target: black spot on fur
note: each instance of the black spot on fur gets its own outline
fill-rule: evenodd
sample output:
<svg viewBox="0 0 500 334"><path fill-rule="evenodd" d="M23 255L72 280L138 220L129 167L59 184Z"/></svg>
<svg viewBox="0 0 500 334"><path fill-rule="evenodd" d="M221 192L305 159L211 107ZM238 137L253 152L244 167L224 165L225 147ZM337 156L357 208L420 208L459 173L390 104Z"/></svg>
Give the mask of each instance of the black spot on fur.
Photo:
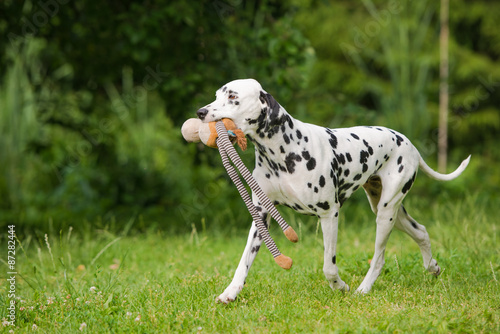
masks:
<svg viewBox="0 0 500 334"><path fill-rule="evenodd" d="M332 148L335 149L336 149L338 144L338 140L336 136L331 132L331 130L327 129L330 131L327 131L330 137L329 141Z"/></svg>
<svg viewBox="0 0 500 334"><path fill-rule="evenodd" d="M284 146L280 146L280 151L283 155L285 152L285 151L283 147Z"/></svg>
<svg viewBox="0 0 500 334"><path fill-rule="evenodd" d="M330 137L329 142L330 144L333 149L336 149L337 147L337 142L331 138Z"/></svg>
<svg viewBox="0 0 500 334"><path fill-rule="evenodd" d="M363 174L358 174L352 179L355 181L357 181L361 179L362 175Z"/></svg>
<svg viewBox="0 0 500 334"><path fill-rule="evenodd" d="M360 153L360 163L363 164L367 162L368 161L369 153L366 151L362 150Z"/></svg>
<svg viewBox="0 0 500 334"><path fill-rule="evenodd" d="M326 201L324 202L320 202L316 203L316 206L322 209L327 210L331 207L330 206L328 202Z"/></svg>
<svg viewBox="0 0 500 334"><path fill-rule="evenodd" d="M368 151L369 154L372 155L373 155L374 151L373 153L373 148L370 146L366 140L363 140L364 145L367 147Z"/></svg>
<svg viewBox="0 0 500 334"><path fill-rule="evenodd" d="M269 129L282 124L284 120L280 115L280 108L281 110L279 103L269 94L262 91L260 93L260 98L261 102L266 103L269 109L268 110L266 129L269 130Z"/></svg>
<svg viewBox="0 0 500 334"><path fill-rule="evenodd" d="M306 166L309 171L313 170L316 166L316 160L313 158L312 158L307 162Z"/></svg>
<svg viewBox="0 0 500 334"><path fill-rule="evenodd" d="M351 132L351 136L356 139L359 140L359 138L356 134L352 133Z"/></svg>
<svg viewBox="0 0 500 334"><path fill-rule="evenodd" d="M335 266L336 262L336 258L335 254L332 258L332 262Z"/></svg>
<svg viewBox="0 0 500 334"><path fill-rule="evenodd" d="M300 131L298 130L297 129L296 134L298 139L301 139L302 137L302 135Z"/></svg>
<svg viewBox="0 0 500 334"><path fill-rule="evenodd" d="M412 186L416 176L416 172L415 172L412 177L412 178L407 181L404 186L402 190L403 194L404 194L409 191Z"/></svg>
<svg viewBox="0 0 500 334"><path fill-rule="evenodd" d="M397 143L398 146L402 145L401 144L404 140L403 138L398 135L396 135Z"/></svg>
<svg viewBox="0 0 500 334"><path fill-rule="evenodd" d="M302 159L300 156L292 152L293 153L290 153L286 156L285 161L286 167L289 173L294 173L295 169L296 162L300 162Z"/></svg>
<svg viewBox="0 0 500 334"><path fill-rule="evenodd" d="M314 187L314 192L317 193L319 192L319 189L316 187Z"/></svg>
<svg viewBox="0 0 500 334"><path fill-rule="evenodd" d="M308 151L304 151L302 152L302 156L305 160L309 160L311 158L309 153Z"/></svg>
<svg viewBox="0 0 500 334"><path fill-rule="evenodd" d="M286 144L290 144L290 139L286 133L283 133L283 138Z"/></svg>
<svg viewBox="0 0 500 334"><path fill-rule="evenodd" d="M418 226L417 226L416 222L410 219L410 222L413 228L418 230Z"/></svg>
<svg viewBox="0 0 500 334"><path fill-rule="evenodd" d="M340 194L338 198L338 203L340 204L340 208L341 206L342 208L344 201L345 203L346 197L345 193L341 193L343 194Z"/></svg>
<svg viewBox="0 0 500 334"><path fill-rule="evenodd" d="M344 193L354 185L354 183L346 183L342 185L339 188L340 192Z"/></svg>
<svg viewBox="0 0 500 334"><path fill-rule="evenodd" d="M326 182L324 176L322 175L321 177L320 175L319 182L320 187L324 187Z"/></svg>
<svg viewBox="0 0 500 334"><path fill-rule="evenodd" d="M402 163L403 158L404 157L400 156L397 161L398 165Z"/></svg>
<svg viewBox="0 0 500 334"><path fill-rule="evenodd" d="M338 163L342 165L346 163L346 160L344 155L342 154L335 154L335 155L337 159Z"/></svg>
<svg viewBox="0 0 500 334"><path fill-rule="evenodd" d="M307 183L308 188L312 188L312 183Z"/></svg>
<svg viewBox="0 0 500 334"><path fill-rule="evenodd" d="M346 153L346 157L348 162L352 162L352 158L350 154L351 153Z"/></svg>
<svg viewBox="0 0 500 334"><path fill-rule="evenodd" d="M336 158L334 159L333 160L331 164L331 168L336 171L337 171L339 167L337 159Z"/></svg>
<svg viewBox="0 0 500 334"><path fill-rule="evenodd" d="M403 171L404 167L404 165L401 165L399 168L398 172L401 173Z"/></svg>
<svg viewBox="0 0 500 334"><path fill-rule="evenodd" d="M295 128L294 127L294 125L292 119L289 115L286 115L286 121L287 121L290 128L291 129Z"/></svg>

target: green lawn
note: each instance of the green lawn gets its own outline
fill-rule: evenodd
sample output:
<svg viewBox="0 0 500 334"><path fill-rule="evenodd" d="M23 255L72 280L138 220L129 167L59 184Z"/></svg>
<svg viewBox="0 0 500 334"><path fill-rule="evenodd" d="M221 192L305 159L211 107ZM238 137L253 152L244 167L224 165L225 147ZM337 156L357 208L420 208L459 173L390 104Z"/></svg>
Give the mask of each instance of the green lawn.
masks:
<svg viewBox="0 0 500 334"><path fill-rule="evenodd" d="M209 231L210 221L217 217L207 217L206 231L200 226L189 235L169 235L160 231L138 234L131 232L122 235L105 229L77 233L68 229L45 236L43 232L23 238L17 247L16 260L17 279L16 286L17 303L15 332L74 333L81 331L92 333L158 333L181 332L203 333L308 332L500 332L500 252L497 239L499 223L493 209L471 197L465 200L435 204L408 202L407 207L412 215L429 229L435 257L444 271L438 279L424 271L418 247L407 235L394 231L388 244L385 269L368 295L335 292L330 289L322 274L322 236L315 219L287 214L289 222L299 234L299 244L290 244L274 225L271 232L282 252L294 259L294 265L289 272L279 268L265 248L261 250L247 280L247 285L235 302L229 305L215 304L215 297L222 292L231 279L246 241L246 232L229 228L225 231ZM373 251L375 229L374 218L364 202L362 207L347 204L342 219L339 235L338 262L341 276L354 290L361 282ZM8 287L4 278L8 268L3 260L0 317L7 317ZM7 246L5 237L1 245L6 254Z"/></svg>

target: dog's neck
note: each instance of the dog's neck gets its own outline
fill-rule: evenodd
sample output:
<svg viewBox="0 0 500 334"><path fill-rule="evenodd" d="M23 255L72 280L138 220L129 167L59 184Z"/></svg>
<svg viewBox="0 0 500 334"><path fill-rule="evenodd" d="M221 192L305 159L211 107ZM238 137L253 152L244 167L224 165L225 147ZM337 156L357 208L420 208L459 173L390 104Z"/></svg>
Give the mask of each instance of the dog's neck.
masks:
<svg viewBox="0 0 500 334"><path fill-rule="evenodd" d="M274 113L270 115L263 113L258 119L254 121L255 126L251 130L246 133L248 139L254 144L256 152L256 156L258 159L258 155L265 156L273 156L273 159L278 159L285 151L285 147L290 144L291 141L301 140L303 138L297 138L297 122L281 105L278 113Z"/></svg>

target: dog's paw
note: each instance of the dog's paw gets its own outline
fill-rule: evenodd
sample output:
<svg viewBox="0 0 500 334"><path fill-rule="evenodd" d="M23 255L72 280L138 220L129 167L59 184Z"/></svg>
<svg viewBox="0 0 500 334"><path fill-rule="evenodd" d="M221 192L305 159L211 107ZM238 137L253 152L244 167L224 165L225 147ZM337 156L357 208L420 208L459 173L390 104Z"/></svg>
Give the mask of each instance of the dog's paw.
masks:
<svg viewBox="0 0 500 334"><path fill-rule="evenodd" d="M361 284L355 292L356 294L363 295L368 294L371 289L366 286L362 285Z"/></svg>
<svg viewBox="0 0 500 334"><path fill-rule="evenodd" d="M220 295L216 298L216 301L220 303L227 304L235 300L239 292L242 290L243 286L239 285L240 286L230 286Z"/></svg>
<svg viewBox="0 0 500 334"><path fill-rule="evenodd" d="M348 292L350 291L350 287L343 281L338 279L333 282L334 283L330 282L330 287L335 291L337 290L343 292Z"/></svg>
<svg viewBox="0 0 500 334"><path fill-rule="evenodd" d="M345 284L344 283L344 287L340 289L340 291L345 292L349 292L350 290L350 289L349 285Z"/></svg>
<svg viewBox="0 0 500 334"><path fill-rule="evenodd" d="M442 272L440 267L436 265L437 269L437 271L431 273L436 277L438 277Z"/></svg>
<svg viewBox="0 0 500 334"><path fill-rule="evenodd" d="M437 261L434 259L432 259L427 269L431 274L437 277L442 273L441 269L438 265Z"/></svg>

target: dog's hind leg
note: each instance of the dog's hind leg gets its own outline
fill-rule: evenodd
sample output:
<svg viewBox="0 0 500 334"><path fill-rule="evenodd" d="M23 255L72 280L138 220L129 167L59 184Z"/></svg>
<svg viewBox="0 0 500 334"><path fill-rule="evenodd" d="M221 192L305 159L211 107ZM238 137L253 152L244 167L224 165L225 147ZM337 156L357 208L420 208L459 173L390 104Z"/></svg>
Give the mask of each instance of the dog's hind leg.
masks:
<svg viewBox="0 0 500 334"><path fill-rule="evenodd" d="M424 267L431 273L437 276L442 272L436 261L432 256L430 239L425 227L417 222L410 216L402 205L401 205L397 215L397 219L395 225L396 228L406 233L417 243L420 248L422 254Z"/></svg>
<svg viewBox="0 0 500 334"><path fill-rule="evenodd" d="M370 268L361 285L358 287L357 292L362 293L368 293L371 289L374 283L380 274L385 262L385 251L386 245L397 217L399 207L405 195L400 189L398 183L394 181L391 177L383 178L376 176L368 181L364 186L365 192L367 193L372 209L377 214L376 221L377 226L376 228L375 251L371 261Z"/></svg>
<svg viewBox="0 0 500 334"><path fill-rule="evenodd" d="M358 287L357 292L364 293L368 293L371 289L374 283L380 274L385 262L385 251L386 245L393 227L397 212L390 207L382 209L379 208L376 221L377 225L376 229L375 250L373 257L371 261L370 268L361 285Z"/></svg>
<svg viewBox="0 0 500 334"><path fill-rule="evenodd" d="M231 283L219 297L218 295L217 301L227 304L228 303L234 301L239 293L243 288L249 271L252 264L255 259L263 241L263 240L258 231L255 222L252 222L246 246ZM264 216L264 220L267 225L266 229L269 225L270 217L267 213L262 213Z"/></svg>

